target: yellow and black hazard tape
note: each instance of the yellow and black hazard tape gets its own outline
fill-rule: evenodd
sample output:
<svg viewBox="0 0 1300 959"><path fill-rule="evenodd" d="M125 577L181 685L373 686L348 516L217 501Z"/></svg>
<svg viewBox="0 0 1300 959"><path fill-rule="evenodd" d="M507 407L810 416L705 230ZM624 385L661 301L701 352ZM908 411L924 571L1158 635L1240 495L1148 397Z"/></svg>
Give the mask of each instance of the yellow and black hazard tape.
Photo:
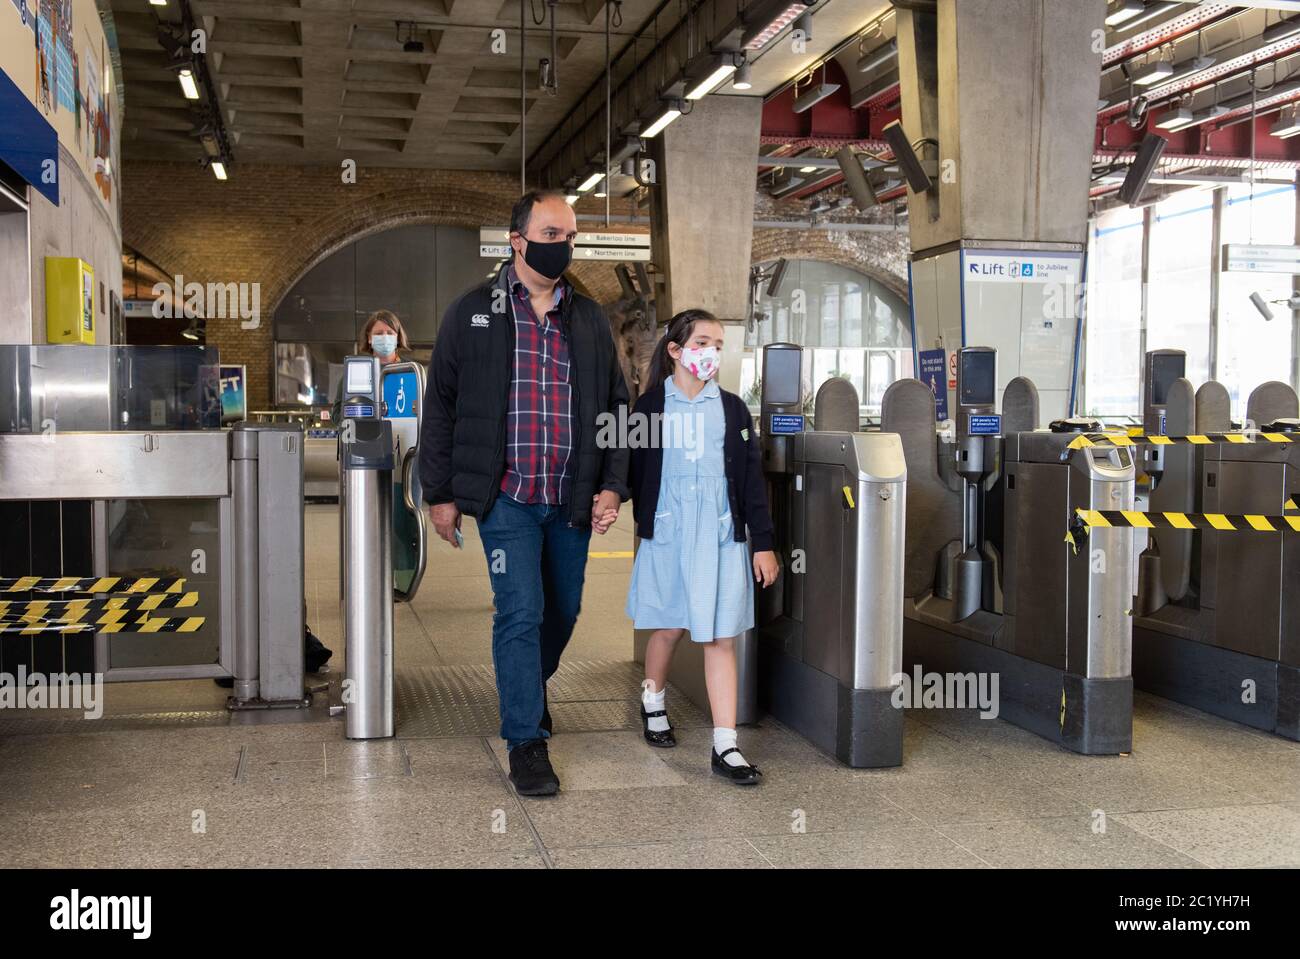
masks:
<svg viewBox="0 0 1300 959"><path fill-rule="evenodd" d="M88 614L113 610L130 611L147 611L161 609L188 608L197 605L198 593L192 591L183 593L163 593L104 596L89 598L46 600L0 600L0 618L16 615L32 615L44 618L58 617L66 618L75 612L83 617Z"/></svg>
<svg viewBox="0 0 1300 959"><path fill-rule="evenodd" d="M1261 441L1277 444L1287 444L1300 442L1294 434L1266 432L1231 432L1175 436L1114 433L1102 433L1082 434L1070 442L1068 449L1091 448L1105 441L1116 447L1151 445L1155 446L1194 445L1204 446L1228 443L1235 444L1250 444Z"/></svg>
<svg viewBox="0 0 1300 959"><path fill-rule="evenodd" d="M1076 512L1077 519L1086 528L1113 528L1203 530L1227 532L1300 532L1300 516L1271 516L1252 514L1197 514L1193 513L1093 510L1078 508Z"/></svg>
<svg viewBox="0 0 1300 959"><path fill-rule="evenodd" d="M106 577L45 577L27 576L12 578L0 578L0 592L67 592L101 594L106 593L180 593L184 591L185 578L169 577L144 577L138 578L114 576Z"/></svg>
<svg viewBox="0 0 1300 959"><path fill-rule="evenodd" d="M47 621L31 622L14 622L0 619L0 634L16 634L31 635L49 633L67 634L72 633L194 633L203 626L206 617L166 618L151 618L147 614L134 621L117 620L110 622L51 622ZM118 615L125 615L120 611L113 611Z"/></svg>

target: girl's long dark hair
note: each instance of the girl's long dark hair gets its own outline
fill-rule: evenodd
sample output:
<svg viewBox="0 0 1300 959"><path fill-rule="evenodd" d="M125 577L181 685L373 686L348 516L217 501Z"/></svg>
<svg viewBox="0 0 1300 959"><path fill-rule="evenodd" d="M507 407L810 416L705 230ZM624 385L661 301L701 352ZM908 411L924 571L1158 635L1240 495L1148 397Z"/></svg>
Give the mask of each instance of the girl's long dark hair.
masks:
<svg viewBox="0 0 1300 959"><path fill-rule="evenodd" d="M668 344L671 342L683 347L690 341L696 322L718 322L714 314L702 309L688 309L674 315L669 322L665 333L654 349L649 366L647 390L660 388L668 377L672 375L674 363L668 352Z"/></svg>

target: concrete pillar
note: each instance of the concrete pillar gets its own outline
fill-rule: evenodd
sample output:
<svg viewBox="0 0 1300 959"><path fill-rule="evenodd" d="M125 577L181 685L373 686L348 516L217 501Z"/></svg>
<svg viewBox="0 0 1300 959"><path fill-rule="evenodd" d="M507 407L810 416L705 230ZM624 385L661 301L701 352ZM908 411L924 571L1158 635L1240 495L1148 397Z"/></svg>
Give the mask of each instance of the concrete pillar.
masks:
<svg viewBox="0 0 1300 959"><path fill-rule="evenodd" d="M918 155L932 165L933 186L921 196L908 192L912 255L911 290L916 320L916 350L955 349L965 344L998 347L1000 388L1019 374L1031 377L1039 388L1045 418L1069 415L1075 393L1079 290L1086 239L1089 185L1104 29L1105 0L938 0L931 10L917 3L897 8L903 126Z"/></svg>
<svg viewBox="0 0 1300 959"><path fill-rule="evenodd" d="M758 97L709 97L694 103L692 113L673 122L652 141L659 185L652 193L652 257L665 282L657 293L656 312L660 324L685 308L705 308L729 324L719 382L726 390L738 391L740 359L749 304L748 278L752 243L754 196L762 102Z"/></svg>

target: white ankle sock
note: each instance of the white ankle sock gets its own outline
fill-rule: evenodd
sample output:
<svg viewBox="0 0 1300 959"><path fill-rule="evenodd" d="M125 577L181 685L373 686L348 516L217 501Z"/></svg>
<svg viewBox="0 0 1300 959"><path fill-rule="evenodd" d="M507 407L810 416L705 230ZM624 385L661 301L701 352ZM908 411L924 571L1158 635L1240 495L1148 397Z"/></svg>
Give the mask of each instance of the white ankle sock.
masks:
<svg viewBox="0 0 1300 959"><path fill-rule="evenodd" d="M652 684L648 682L643 686L642 699L643 707L648 714L665 709L666 691L661 689L656 692L652 690ZM667 716L659 716L648 719L647 724L650 731L655 732L663 732L671 729Z"/></svg>
<svg viewBox="0 0 1300 959"><path fill-rule="evenodd" d="M714 727L713 734L713 745L715 752L721 755L725 750L737 747L737 732L734 728ZM748 765L739 751L723 757L723 761L729 765L734 766Z"/></svg>

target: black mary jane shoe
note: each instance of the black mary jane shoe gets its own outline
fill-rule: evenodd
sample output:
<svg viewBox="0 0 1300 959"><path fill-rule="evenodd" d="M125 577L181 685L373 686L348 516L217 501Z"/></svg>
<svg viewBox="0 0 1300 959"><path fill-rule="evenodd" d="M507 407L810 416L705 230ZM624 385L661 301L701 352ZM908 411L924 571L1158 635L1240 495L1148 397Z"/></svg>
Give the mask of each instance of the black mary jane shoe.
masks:
<svg viewBox="0 0 1300 959"><path fill-rule="evenodd" d="M712 771L738 785L749 785L757 783L762 774L756 766L748 765L733 766L725 762L725 757L734 752L739 752L738 748L732 747L720 754L713 750L711 759Z"/></svg>
<svg viewBox="0 0 1300 959"><path fill-rule="evenodd" d="M653 746L664 748L676 747L677 743L672 729L661 731L654 731L649 728L649 719L668 716L666 710L658 710L648 714L643 703L640 708L645 740Z"/></svg>

